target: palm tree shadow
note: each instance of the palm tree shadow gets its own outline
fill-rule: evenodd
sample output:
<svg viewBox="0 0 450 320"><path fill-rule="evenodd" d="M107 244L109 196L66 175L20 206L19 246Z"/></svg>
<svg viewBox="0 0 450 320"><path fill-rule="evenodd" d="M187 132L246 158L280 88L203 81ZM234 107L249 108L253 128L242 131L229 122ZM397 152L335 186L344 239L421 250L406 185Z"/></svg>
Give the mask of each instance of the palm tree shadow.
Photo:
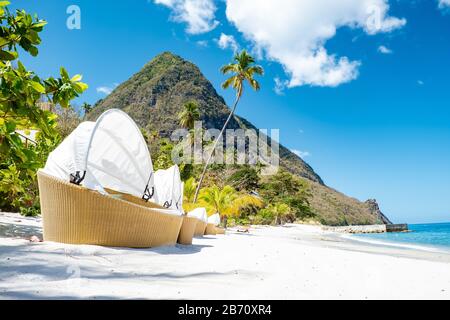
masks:
<svg viewBox="0 0 450 320"><path fill-rule="evenodd" d="M42 239L42 228L40 227L27 225L23 225L11 223L0 223L0 237L13 238L22 238L26 239L31 237L32 236L36 236Z"/></svg>
<svg viewBox="0 0 450 320"><path fill-rule="evenodd" d="M108 247L109 249L116 250L125 251L128 253L146 251L161 255L184 255L195 254L200 252L204 249L213 247L210 245L185 245L177 244L174 246L167 246L152 248L126 248Z"/></svg>

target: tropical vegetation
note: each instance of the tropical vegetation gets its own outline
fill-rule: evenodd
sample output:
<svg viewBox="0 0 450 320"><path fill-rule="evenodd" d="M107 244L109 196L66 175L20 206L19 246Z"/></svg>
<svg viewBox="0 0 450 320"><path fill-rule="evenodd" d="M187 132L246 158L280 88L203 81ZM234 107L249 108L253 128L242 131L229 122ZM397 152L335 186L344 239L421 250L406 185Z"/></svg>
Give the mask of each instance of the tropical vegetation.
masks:
<svg viewBox="0 0 450 320"><path fill-rule="evenodd" d="M56 78L52 77L42 79L32 71L28 70L19 59L19 53L23 52L36 58L39 52L38 47L41 42L40 34L47 22L31 15L23 10L17 10L12 14L8 8L9 1L0 1L0 151L0 209L20 211L24 214L36 214L39 209L36 181L36 170L43 166L49 153L60 141L61 137L57 129L58 124L57 120L58 116L50 109L42 106L53 105L68 108L71 101L87 89L87 85L81 81L81 75L70 76L64 68L60 68L60 77ZM31 130L37 130L36 141L28 139L25 135Z"/></svg>

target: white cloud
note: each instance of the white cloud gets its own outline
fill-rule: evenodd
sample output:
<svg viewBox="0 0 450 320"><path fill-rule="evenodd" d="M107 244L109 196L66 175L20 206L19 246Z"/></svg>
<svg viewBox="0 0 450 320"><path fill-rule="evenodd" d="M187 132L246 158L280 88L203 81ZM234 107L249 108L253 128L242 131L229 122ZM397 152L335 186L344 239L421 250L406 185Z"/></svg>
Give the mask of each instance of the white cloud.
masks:
<svg viewBox="0 0 450 320"><path fill-rule="evenodd" d="M439 8L443 9L446 8L450 7L450 0L439 0Z"/></svg>
<svg viewBox="0 0 450 320"><path fill-rule="evenodd" d="M204 40L199 40L201 41L197 41L196 44L200 47L208 47L208 41Z"/></svg>
<svg viewBox="0 0 450 320"><path fill-rule="evenodd" d="M114 89L120 84L117 83L113 83L113 86L101 86L96 88L97 93L99 93L107 95L111 94Z"/></svg>
<svg viewBox="0 0 450 320"><path fill-rule="evenodd" d="M295 154L301 158L302 158L302 159L306 157L311 156L311 154L307 151L301 151L296 149L292 149L291 152Z"/></svg>
<svg viewBox="0 0 450 320"><path fill-rule="evenodd" d="M214 3L214 0L153 0L157 4L164 5L172 10L172 14L171 18L175 21L181 23L187 23L187 27L186 32L190 34L199 34L208 32L214 29L219 23L215 18L215 13L217 9Z"/></svg>
<svg viewBox="0 0 450 320"><path fill-rule="evenodd" d="M96 90L99 94L100 93L107 95L111 94L113 90L113 88L105 86L101 86L101 87L96 88Z"/></svg>
<svg viewBox="0 0 450 320"><path fill-rule="evenodd" d="M277 95L284 95L284 89L285 91L287 84L288 86L288 81L284 80L282 80L278 77L276 77L275 79L274 77L275 87L274 85L274 90Z"/></svg>
<svg viewBox="0 0 450 320"><path fill-rule="evenodd" d="M226 49L230 48L235 52L239 50L239 46L237 42L234 37L235 36L229 35L227 35L223 33L221 33L220 37L217 41L218 46L222 49Z"/></svg>
<svg viewBox="0 0 450 320"><path fill-rule="evenodd" d="M255 50L263 52L266 58L281 63L290 79L286 80L276 80L276 91L284 86L291 87L306 85L334 87L357 78L360 61L353 61L346 57L339 57L325 49L325 43L336 35L336 30L341 27L360 28L371 35L383 32L389 32L406 24L406 19L399 19L388 15L389 8L388 0L321 0L309 1L287 0L268 0L264 1L256 0L226 0L227 7L226 16L246 38L254 44Z"/></svg>
<svg viewBox="0 0 450 320"><path fill-rule="evenodd" d="M383 54L392 54L393 52L392 50L383 45L382 45L378 47L378 52L382 53Z"/></svg>

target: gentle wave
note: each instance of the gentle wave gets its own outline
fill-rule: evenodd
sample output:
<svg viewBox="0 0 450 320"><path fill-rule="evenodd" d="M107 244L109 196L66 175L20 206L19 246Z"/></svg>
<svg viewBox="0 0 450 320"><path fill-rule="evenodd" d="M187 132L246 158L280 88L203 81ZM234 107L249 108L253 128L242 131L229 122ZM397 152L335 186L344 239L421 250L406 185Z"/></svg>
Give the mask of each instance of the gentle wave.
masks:
<svg viewBox="0 0 450 320"><path fill-rule="evenodd" d="M390 241L384 241L363 237L359 237L356 235L351 235L343 234L342 237L346 239L377 245L409 249L425 251L439 253L450 253L450 250L445 249L436 247L428 246L418 245L407 243L398 242Z"/></svg>

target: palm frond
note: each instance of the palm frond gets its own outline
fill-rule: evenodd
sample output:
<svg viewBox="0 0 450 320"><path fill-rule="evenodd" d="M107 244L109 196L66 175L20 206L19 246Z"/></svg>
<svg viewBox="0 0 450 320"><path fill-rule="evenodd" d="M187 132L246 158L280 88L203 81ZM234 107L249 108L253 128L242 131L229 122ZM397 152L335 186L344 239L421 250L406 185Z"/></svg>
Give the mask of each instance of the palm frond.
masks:
<svg viewBox="0 0 450 320"><path fill-rule="evenodd" d="M226 80L222 85L222 89L227 89L231 87L236 90L236 94L239 99L242 96L244 88L244 80L247 80L250 85L254 90L258 91L260 88L260 84L254 79L254 75L263 75L264 71L262 67L254 64L255 60L245 49L239 53L236 53L234 57L234 62L224 66L221 69L221 73L226 74L233 73L234 75Z"/></svg>
<svg viewBox="0 0 450 320"><path fill-rule="evenodd" d="M222 74L226 74L235 72L239 71L237 69L237 65L235 64L230 64L223 66L220 70Z"/></svg>
<svg viewBox="0 0 450 320"><path fill-rule="evenodd" d="M218 213L227 216L231 216L239 214L240 210L249 206L262 207L263 203L261 199L250 195L240 195L232 186L226 186L221 189L216 186L202 189L199 199L199 205L205 207L207 210L208 214Z"/></svg>
<svg viewBox="0 0 450 320"><path fill-rule="evenodd" d="M262 75L260 76L264 75L264 70L261 66L257 65L256 65L249 67L247 70L248 73L252 75L256 74L258 75Z"/></svg>
<svg viewBox="0 0 450 320"><path fill-rule="evenodd" d="M185 181L184 186L184 202L188 203L192 203L194 198L197 185L197 183L193 177L192 177Z"/></svg>
<svg viewBox="0 0 450 320"><path fill-rule="evenodd" d="M260 89L260 85L258 81L254 79L247 79L250 85L255 91L259 91Z"/></svg>
<svg viewBox="0 0 450 320"><path fill-rule="evenodd" d="M236 76L233 76L229 78L222 84L222 88L224 89L227 89L236 82L235 81Z"/></svg>

